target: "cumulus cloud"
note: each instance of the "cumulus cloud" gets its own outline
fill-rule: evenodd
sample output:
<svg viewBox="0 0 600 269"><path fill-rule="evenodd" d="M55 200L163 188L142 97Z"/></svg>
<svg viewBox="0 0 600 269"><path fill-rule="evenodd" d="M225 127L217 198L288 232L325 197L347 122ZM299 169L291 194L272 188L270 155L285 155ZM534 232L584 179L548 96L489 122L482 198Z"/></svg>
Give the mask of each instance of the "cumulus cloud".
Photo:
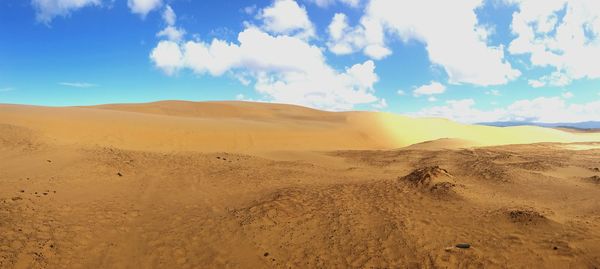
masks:
<svg viewBox="0 0 600 269"><path fill-rule="evenodd" d="M451 100L446 102L445 106L436 106L424 109L414 115L418 116L437 117L446 118L461 122L468 123L503 121L525 121L549 123L564 122L577 122L598 120L600 117L600 101L596 101L580 104L568 104L565 98L557 97L540 97L530 100L526 99L516 101L504 108L489 110L483 110L475 108L475 102L473 99Z"/></svg>
<svg viewBox="0 0 600 269"><path fill-rule="evenodd" d="M71 87L80 88L87 88L96 87L97 85L95 84L83 82L60 82L59 85Z"/></svg>
<svg viewBox="0 0 600 269"><path fill-rule="evenodd" d="M449 78L449 83L466 83L483 86L504 84L515 79L522 74L519 70L512 68L511 64L505 58L503 46L488 46L489 27L479 24L475 10L482 5L483 0L455 1L436 0L412 1L378 0L371 0L367 5L365 14L361 19L359 25L352 27L348 26L344 16L335 14L329 28L330 36L328 46L331 51L338 54L345 54L362 50L366 54L375 59L380 59L389 55L391 51L387 46L386 34L394 36L404 41L416 40L425 44L431 62L444 68Z"/></svg>
<svg viewBox="0 0 600 269"><path fill-rule="evenodd" d="M445 92L446 88L445 86L438 82L433 81L428 84L424 85L423 85L417 88L413 91L413 96L418 97L424 95L432 95L441 94ZM434 101L437 99L430 99L430 101Z"/></svg>
<svg viewBox="0 0 600 269"><path fill-rule="evenodd" d="M361 24L354 27L349 26L347 16L342 13L336 13L328 27L329 38L327 45L331 52L338 55L343 55L357 52L362 50L362 52L373 59L381 59L386 57L391 54L391 50L384 46L384 34L382 25L367 17L361 18Z"/></svg>
<svg viewBox="0 0 600 269"><path fill-rule="evenodd" d="M509 45L509 52L513 54L521 54L526 55L533 66L554 68L554 72L541 79L531 81L532 86L543 86L547 84L558 86L568 85L572 80L584 78L595 79L600 77L600 70L595 62L589 59L600 59L600 2L595 0L554 0L542 1L520 0L505 0L505 2L516 5L519 9L513 16L511 28L516 37Z"/></svg>
<svg viewBox="0 0 600 269"><path fill-rule="evenodd" d="M306 9L293 0L275 0L272 5L261 10L257 17L263 21L262 29L274 34L296 35L303 38L309 38L314 36L315 32L314 27L308 16Z"/></svg>
<svg viewBox="0 0 600 269"><path fill-rule="evenodd" d="M152 51L150 55L151 60L153 61L155 65L169 75L173 75L177 71L185 66L184 61L183 55L181 50L179 44L173 41L164 40L159 42L155 48Z"/></svg>
<svg viewBox="0 0 600 269"><path fill-rule="evenodd" d="M43 23L47 24L51 22L54 17L61 16L68 16L71 12L87 6L97 6L101 4L101 0L32 0L32 4L36 12L36 20Z"/></svg>
<svg viewBox="0 0 600 269"><path fill-rule="evenodd" d="M131 11L132 12L141 16L144 17L150 12L154 10L159 8L162 4L162 0L128 0L127 4Z"/></svg>
<svg viewBox="0 0 600 269"><path fill-rule="evenodd" d="M246 23L246 29L239 33L235 43L216 38L209 42L198 39L183 41L165 34L157 35L163 38L150 53L150 58L154 65L169 75L175 75L179 70L187 69L201 75L221 76L226 74L238 80L245 85L253 84L255 89L266 101L296 104L330 110L346 110L360 104L370 104L376 108L383 108L387 105L386 101L375 96L374 85L379 79L375 71L375 63L370 60L350 66L342 70L337 70L327 64L321 48L311 44L305 33L312 31L312 24L308 19L305 9L293 1L285 0L276 0L272 5L257 12L262 22L258 27ZM167 5L163 17L168 27L175 27L176 19L175 12ZM297 17L286 22L281 21L287 19L286 12L296 13Z"/></svg>
<svg viewBox="0 0 600 269"><path fill-rule="evenodd" d="M166 40L161 40L151 53L150 57L156 66L170 75L181 69L189 69L199 74L207 74L219 77L227 72L242 73L254 80L254 88L269 101L296 104L325 109L336 110L350 109L359 104L368 104L382 101L374 95L373 85L379 80L375 72L375 65L373 61L356 64L342 71L336 70L327 64L320 48L299 37L283 35L274 36L256 27L250 27L239 33L237 43L232 43L214 38L210 43L202 41L189 41L182 43Z"/></svg>

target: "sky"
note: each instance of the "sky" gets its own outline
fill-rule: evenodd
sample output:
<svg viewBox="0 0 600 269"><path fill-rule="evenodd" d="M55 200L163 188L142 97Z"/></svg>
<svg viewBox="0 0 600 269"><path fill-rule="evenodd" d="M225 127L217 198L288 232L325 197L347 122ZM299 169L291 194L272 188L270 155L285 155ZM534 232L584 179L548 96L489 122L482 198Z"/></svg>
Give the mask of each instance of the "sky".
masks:
<svg viewBox="0 0 600 269"><path fill-rule="evenodd" d="M142 102L162 100L240 100L296 104L331 111L362 110L382 111L424 117L441 117L467 123L502 121L561 122L600 121L600 0L425 0L415 1L393 0L234 0L228 1L206 0L1 0L0 5L0 103L60 106Z"/></svg>

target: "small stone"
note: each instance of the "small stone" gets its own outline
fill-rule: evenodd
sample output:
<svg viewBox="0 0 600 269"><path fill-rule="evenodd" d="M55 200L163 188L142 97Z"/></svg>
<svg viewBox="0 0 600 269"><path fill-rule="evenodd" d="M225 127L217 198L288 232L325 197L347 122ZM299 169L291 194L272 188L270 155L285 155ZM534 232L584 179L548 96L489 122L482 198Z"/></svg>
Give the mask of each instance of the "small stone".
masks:
<svg viewBox="0 0 600 269"><path fill-rule="evenodd" d="M471 247L471 245L467 243L458 243L460 244L456 244L457 249L458 248L467 249Z"/></svg>
<svg viewBox="0 0 600 269"><path fill-rule="evenodd" d="M553 249L556 250L559 248L555 246L554 245Z"/></svg>
<svg viewBox="0 0 600 269"><path fill-rule="evenodd" d="M123 175L123 174L119 172L116 174L120 177L124 176Z"/></svg>
<svg viewBox="0 0 600 269"><path fill-rule="evenodd" d="M268 254L270 253L266 252L264 253L264 257L266 257L270 255Z"/></svg>

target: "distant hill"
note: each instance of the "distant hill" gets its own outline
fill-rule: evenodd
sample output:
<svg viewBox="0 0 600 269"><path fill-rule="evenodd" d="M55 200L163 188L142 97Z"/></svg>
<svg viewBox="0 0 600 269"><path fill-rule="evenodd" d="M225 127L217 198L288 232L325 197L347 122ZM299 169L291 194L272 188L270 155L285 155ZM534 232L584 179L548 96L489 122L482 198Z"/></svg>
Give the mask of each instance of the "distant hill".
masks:
<svg viewBox="0 0 600 269"><path fill-rule="evenodd" d="M487 126L462 124L439 118L416 118L380 112L328 112L293 105L232 101L210 102L163 101L143 104L114 104L85 107L52 107L0 104L0 151L10 145L28 145L47 144L101 147L162 152L200 151L205 152L236 152L241 153L294 151L318 151L395 149L421 143L414 146L421 149L450 148L555 142L563 143L600 141L600 133L573 134L564 130L526 126L508 127L504 128Z"/></svg>
<svg viewBox="0 0 600 269"><path fill-rule="evenodd" d="M480 125L494 126L498 127L521 126L536 126L554 128L567 128L587 130L590 129L600 129L600 121L591 121L571 123L541 123L535 122L513 121L507 121L505 122L493 122L477 123Z"/></svg>

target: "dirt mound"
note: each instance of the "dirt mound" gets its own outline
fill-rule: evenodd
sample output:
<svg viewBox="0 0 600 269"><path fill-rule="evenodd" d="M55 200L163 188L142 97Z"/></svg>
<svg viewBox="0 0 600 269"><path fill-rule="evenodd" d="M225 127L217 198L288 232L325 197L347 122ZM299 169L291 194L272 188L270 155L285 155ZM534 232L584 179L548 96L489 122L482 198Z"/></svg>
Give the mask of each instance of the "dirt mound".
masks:
<svg viewBox="0 0 600 269"><path fill-rule="evenodd" d="M415 185L422 186L428 186L432 185L433 181L438 178L452 178L452 175L446 170L437 166L431 166L427 167L420 168L415 170L409 174L400 178L403 180Z"/></svg>
<svg viewBox="0 0 600 269"><path fill-rule="evenodd" d="M456 184L448 182L441 182L433 185L430 189L431 192L435 194L447 194L451 192L452 190L456 185Z"/></svg>
<svg viewBox="0 0 600 269"><path fill-rule="evenodd" d="M600 176L594 175L595 176L588 177L586 180L592 183L599 184L600 184Z"/></svg>
<svg viewBox="0 0 600 269"><path fill-rule="evenodd" d="M452 183L453 177L447 170L442 168L438 166L429 166L414 170L409 174L403 177L399 178L400 181L407 182L411 185L426 190L435 195L442 195L444 196L452 193L454 188L457 184Z"/></svg>
<svg viewBox="0 0 600 269"><path fill-rule="evenodd" d="M518 223L527 225L532 224L538 224L547 221L547 218L542 214L532 209L509 209L504 212L506 216L510 221L514 223Z"/></svg>

